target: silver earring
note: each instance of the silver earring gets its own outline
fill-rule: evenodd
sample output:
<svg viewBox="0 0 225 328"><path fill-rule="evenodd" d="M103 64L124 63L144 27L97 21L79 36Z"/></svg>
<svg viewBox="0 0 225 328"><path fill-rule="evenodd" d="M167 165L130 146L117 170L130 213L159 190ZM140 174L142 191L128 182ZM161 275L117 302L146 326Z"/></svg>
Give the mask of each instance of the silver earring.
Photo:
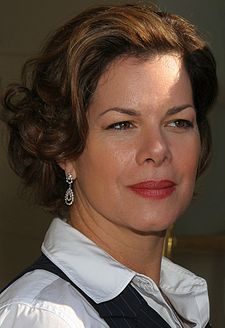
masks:
<svg viewBox="0 0 225 328"><path fill-rule="evenodd" d="M71 187L74 179L73 178L72 174L68 173L66 176L66 181L69 185L68 189L66 190L65 197L65 204L69 206L73 204L74 200L74 196L73 189Z"/></svg>

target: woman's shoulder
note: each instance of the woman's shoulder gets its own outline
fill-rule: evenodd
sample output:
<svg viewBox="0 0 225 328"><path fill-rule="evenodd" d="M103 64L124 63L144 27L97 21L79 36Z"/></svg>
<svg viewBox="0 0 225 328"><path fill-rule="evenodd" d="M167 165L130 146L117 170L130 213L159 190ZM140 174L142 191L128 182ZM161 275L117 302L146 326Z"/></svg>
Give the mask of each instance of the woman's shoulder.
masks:
<svg viewBox="0 0 225 328"><path fill-rule="evenodd" d="M13 327L18 328L32 327L33 328L46 327L50 328L61 327L70 328L68 327L79 328L87 327L81 318L85 316L87 306L86 301L70 284L52 273L42 270L36 270L26 274L17 280L5 290L3 292L0 296L0 326L3 328Z"/></svg>
<svg viewBox="0 0 225 328"><path fill-rule="evenodd" d="M0 304L6 302L10 299L26 299L30 302L34 301L39 294L47 287L51 286L58 278L57 276L49 272L42 270L35 270L27 273L21 276L17 279L17 278L5 289L3 291L0 295Z"/></svg>

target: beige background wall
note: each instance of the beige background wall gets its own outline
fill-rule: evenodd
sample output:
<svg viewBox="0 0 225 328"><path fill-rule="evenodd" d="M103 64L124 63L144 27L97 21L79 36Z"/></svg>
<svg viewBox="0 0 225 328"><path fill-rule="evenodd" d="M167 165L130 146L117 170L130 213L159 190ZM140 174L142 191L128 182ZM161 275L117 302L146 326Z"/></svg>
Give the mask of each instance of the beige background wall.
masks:
<svg viewBox="0 0 225 328"><path fill-rule="evenodd" d="M209 41L214 51L218 64L218 73L221 86L221 91L215 109L211 115L211 122L213 129L214 155L211 167L199 183L198 194L191 207L176 226L176 235L206 235L225 234L225 91L225 0L162 0L158 2L161 8L181 14L197 25ZM17 80L22 63L37 50L48 33L82 9L95 4L106 4L110 1L74 0L19 0L0 0L0 85L4 87L7 83ZM51 218L39 208L34 206L27 197L22 197L22 187L20 182L8 167L5 151L5 141L6 137L4 127L0 123L0 286L2 286L26 265L38 256L41 242ZM176 259L180 262L208 279L212 301L214 327L219 328L225 326L225 307L224 303L225 293L225 256L223 251L218 252L205 250L201 251L176 250Z"/></svg>

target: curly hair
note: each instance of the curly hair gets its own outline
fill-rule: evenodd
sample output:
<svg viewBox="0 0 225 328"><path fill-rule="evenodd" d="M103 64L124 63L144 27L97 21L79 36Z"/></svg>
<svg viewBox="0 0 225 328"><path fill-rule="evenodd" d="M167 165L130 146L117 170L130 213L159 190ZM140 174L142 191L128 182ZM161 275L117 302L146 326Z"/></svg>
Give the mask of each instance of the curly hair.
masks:
<svg viewBox="0 0 225 328"><path fill-rule="evenodd" d="M143 60L158 54L174 52L181 55L191 82L201 140L201 154L199 163L198 176L204 171L210 157L211 141L210 129L207 118L207 113L214 101L217 93L217 87L216 66L214 58L207 44L192 25L187 21L179 16L159 11L156 7L143 5L126 4L117 6L103 6L89 9L81 13L56 31L45 44L39 55L25 63L22 73L21 85L10 85L4 94L2 100L5 120L9 128L10 136L8 149L9 161L13 169L24 181L26 185L34 187L38 202L52 213L62 216L67 215L68 210L64 204L64 195L66 188L65 175L58 162L68 159L76 159L84 150L88 127L86 113L100 77L112 61L121 56L134 56Z"/></svg>

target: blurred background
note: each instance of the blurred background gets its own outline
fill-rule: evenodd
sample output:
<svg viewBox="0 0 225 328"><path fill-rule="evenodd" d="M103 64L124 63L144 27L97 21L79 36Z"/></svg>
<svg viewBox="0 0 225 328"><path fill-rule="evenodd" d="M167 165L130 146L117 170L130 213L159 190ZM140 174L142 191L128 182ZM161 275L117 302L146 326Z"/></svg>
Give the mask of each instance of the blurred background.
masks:
<svg viewBox="0 0 225 328"><path fill-rule="evenodd" d="M193 22L209 42L217 60L220 91L218 99L210 115L213 137L213 159L210 167L204 175L198 182L196 195L189 209L178 222L172 231L173 237L172 259L182 265L207 279L208 283L211 302L211 314L213 326L219 328L225 328L225 107L225 0L161 0L156 2L161 9L181 15ZM127 1L61 0L41 0L37 1L27 0L0 0L0 88L11 82L18 81L23 63L39 49L47 35L56 28L85 8L98 4L122 3ZM47 228L52 218L40 208L32 204L29 196L24 194L21 182L10 169L7 162L6 148L7 136L4 126L0 122L0 288L39 255L41 243Z"/></svg>

